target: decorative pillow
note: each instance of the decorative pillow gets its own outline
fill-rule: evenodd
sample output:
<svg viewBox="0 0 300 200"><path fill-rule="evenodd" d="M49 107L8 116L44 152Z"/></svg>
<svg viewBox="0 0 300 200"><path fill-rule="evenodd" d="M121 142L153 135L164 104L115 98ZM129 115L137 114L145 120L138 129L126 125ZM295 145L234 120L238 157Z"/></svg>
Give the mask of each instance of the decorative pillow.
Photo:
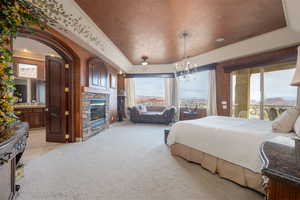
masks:
<svg viewBox="0 0 300 200"><path fill-rule="evenodd" d="M299 115L294 125L294 130L297 136L300 136L300 117Z"/></svg>
<svg viewBox="0 0 300 200"><path fill-rule="evenodd" d="M279 117L274 120L272 124L272 128L273 132L278 133L288 133L293 130L294 126L295 123L299 115L299 109L295 108L291 108L282 113Z"/></svg>
<svg viewBox="0 0 300 200"><path fill-rule="evenodd" d="M140 113L148 112L147 111L147 109L145 105L140 104L140 105L137 106L138 109Z"/></svg>

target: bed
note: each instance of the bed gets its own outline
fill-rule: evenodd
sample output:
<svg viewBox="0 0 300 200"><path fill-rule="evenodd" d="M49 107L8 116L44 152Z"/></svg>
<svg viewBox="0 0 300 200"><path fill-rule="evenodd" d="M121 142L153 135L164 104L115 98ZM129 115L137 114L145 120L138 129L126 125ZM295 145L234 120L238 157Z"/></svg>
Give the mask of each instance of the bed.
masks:
<svg viewBox="0 0 300 200"><path fill-rule="evenodd" d="M284 135L289 136L289 134L272 133L272 122L261 120L250 120L241 118L237 118L216 116L213 116L195 120L181 121L174 124L171 129L168 139L168 143L171 147L171 151L172 155L181 157L189 161L201 164L205 168L213 173L217 173L222 177L235 182L243 186L247 187L263 193L261 174L261 167L262 163L259 156L259 146L265 141L280 135Z"/></svg>

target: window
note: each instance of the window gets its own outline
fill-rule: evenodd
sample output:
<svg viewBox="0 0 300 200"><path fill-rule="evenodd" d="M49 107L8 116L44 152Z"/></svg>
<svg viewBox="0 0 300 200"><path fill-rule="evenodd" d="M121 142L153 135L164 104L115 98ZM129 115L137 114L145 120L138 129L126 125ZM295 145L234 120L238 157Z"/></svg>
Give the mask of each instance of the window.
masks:
<svg viewBox="0 0 300 200"><path fill-rule="evenodd" d="M260 110L261 102L261 75L259 67L257 70L259 72L251 73L250 78L250 102L249 115L249 119L260 119L261 113L261 108Z"/></svg>
<svg viewBox="0 0 300 200"><path fill-rule="evenodd" d="M264 100L263 104L264 112L264 119L273 120L281 113L287 109L291 107L295 107L297 103L297 87L293 86L289 86L293 77L295 71L295 67L289 68L278 71L273 71L271 68L271 71L265 71L264 76L264 94L263 96Z"/></svg>
<svg viewBox="0 0 300 200"><path fill-rule="evenodd" d="M290 87L290 83L292 79L295 72L295 68L291 68L293 69L286 69L278 71L275 71L265 72L264 79L265 84L264 85L264 104L265 106L269 105L288 106L296 106L297 96L297 87L291 86Z"/></svg>
<svg viewBox="0 0 300 200"><path fill-rule="evenodd" d="M239 70L232 72L231 80L232 92L232 109L231 107L232 116L237 117L242 117L252 119L257 119L274 120L284 111L290 107L295 107L297 103L297 87L289 86L295 71L295 64L281 64L279 65L275 65L257 68L245 69Z"/></svg>
<svg viewBox="0 0 300 200"><path fill-rule="evenodd" d="M137 104L143 104L149 106L164 106L165 104L165 79L163 78L135 78L135 100Z"/></svg>
<svg viewBox="0 0 300 200"><path fill-rule="evenodd" d="M179 77L180 81L179 85L180 87L180 92L179 90L180 98L180 106L183 108L195 109L200 108L207 108L207 103L208 99L209 71L201 71L203 72L199 72L188 75L188 77L184 78L184 76Z"/></svg>
<svg viewBox="0 0 300 200"><path fill-rule="evenodd" d="M35 65L27 64L19 63L18 66L18 75L19 77L28 78L37 78L37 66Z"/></svg>

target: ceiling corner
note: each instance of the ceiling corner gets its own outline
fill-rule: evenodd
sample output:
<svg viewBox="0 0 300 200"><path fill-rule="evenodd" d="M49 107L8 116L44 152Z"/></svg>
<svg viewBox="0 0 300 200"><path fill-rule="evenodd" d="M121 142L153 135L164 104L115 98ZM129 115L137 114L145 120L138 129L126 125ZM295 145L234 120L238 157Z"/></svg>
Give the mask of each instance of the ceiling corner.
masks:
<svg viewBox="0 0 300 200"><path fill-rule="evenodd" d="M128 71L132 65L132 64L124 54L114 44L105 34L88 16L77 4L74 0L56 0L55 2L51 1L43 1L43 3L38 3L40 1L26 0L43 11L45 15L53 19L58 23L51 27L58 31L66 37L72 40L79 45L85 48L92 53L108 62L112 65L124 71Z"/></svg>

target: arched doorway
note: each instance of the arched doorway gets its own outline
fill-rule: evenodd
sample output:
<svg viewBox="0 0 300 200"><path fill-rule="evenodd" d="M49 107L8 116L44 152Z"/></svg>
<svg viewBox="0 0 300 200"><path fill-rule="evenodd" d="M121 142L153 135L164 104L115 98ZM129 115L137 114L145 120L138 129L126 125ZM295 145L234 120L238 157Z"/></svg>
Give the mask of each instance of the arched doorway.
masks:
<svg viewBox="0 0 300 200"><path fill-rule="evenodd" d="M22 31L18 36L19 37L31 39L39 42L53 49L59 54L61 58L57 58L49 56L46 57L46 79L47 85L46 92L47 90L46 106L45 110L47 123L46 121L47 136L46 137L49 142L76 142L75 131L75 100L76 98L74 84L75 80L74 75L74 70L75 66L79 66L79 58L77 55L67 44L48 32L36 29L30 30L35 32L33 33L27 30Z"/></svg>

